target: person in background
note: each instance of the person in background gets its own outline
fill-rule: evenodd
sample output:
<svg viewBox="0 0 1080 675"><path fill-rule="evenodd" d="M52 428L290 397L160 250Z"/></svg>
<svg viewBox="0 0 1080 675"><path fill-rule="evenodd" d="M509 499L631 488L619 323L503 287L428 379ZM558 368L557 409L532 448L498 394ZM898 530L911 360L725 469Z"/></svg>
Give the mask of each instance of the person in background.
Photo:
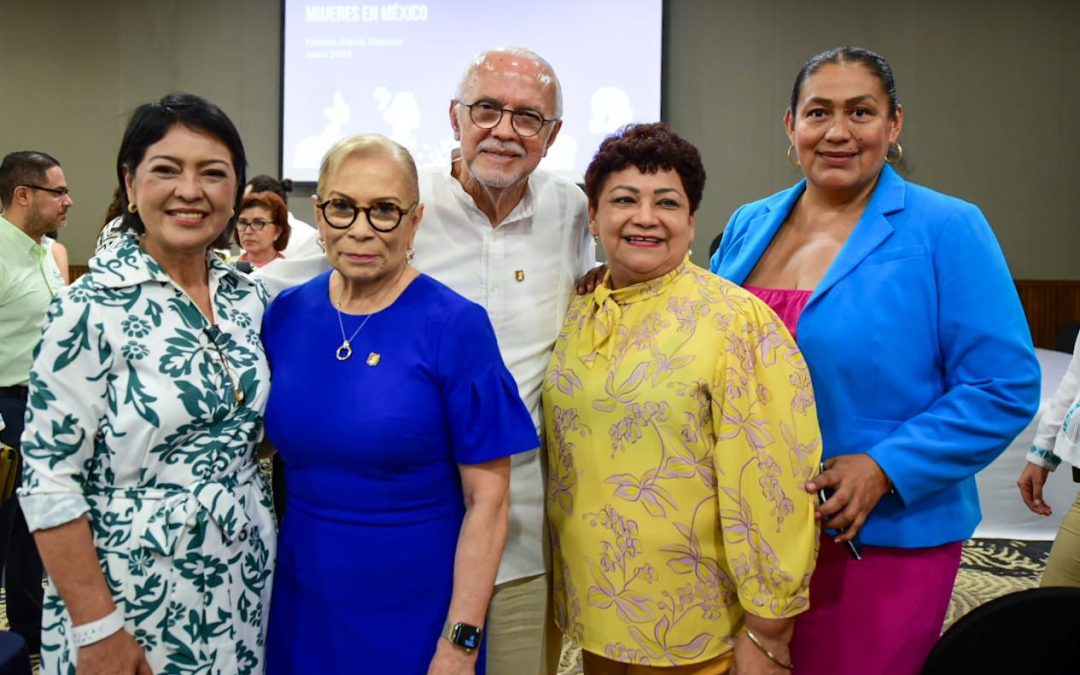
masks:
<svg viewBox="0 0 1080 675"><path fill-rule="evenodd" d="M0 278L0 441L18 451L24 426L33 357L50 302L66 284L55 258L48 253L46 233L60 228L66 224L68 210L74 205L61 164L47 153L36 151L18 151L7 154L0 163ZM26 641L30 654L39 651L42 622L42 564L18 499L9 499L0 506L0 566L5 582L7 616L11 629Z"/></svg>
<svg viewBox="0 0 1080 675"><path fill-rule="evenodd" d="M95 255L107 247L115 243L121 231L126 203L124 192L118 187L114 191L112 198L104 216L95 246Z"/></svg>
<svg viewBox="0 0 1080 675"><path fill-rule="evenodd" d="M483 673L482 632L508 527L510 455L535 448L538 440L528 412L501 357L494 331L484 310L411 266L412 248L425 207L419 199L416 169L408 150L380 135L347 137L331 147L322 163L313 206L332 270L280 294L267 311L261 334L272 369L273 386L267 412L268 439L284 458L288 473L288 509L282 520L269 635L268 674L390 672L399 675Z"/></svg>
<svg viewBox="0 0 1080 675"><path fill-rule="evenodd" d="M543 404L547 442L547 509L552 531L556 617L561 630L582 648L585 675L640 673L782 673L791 666L788 648L795 616L805 611L818 538L813 497L803 491L804 482L817 472L821 447L809 374L795 344L775 315L750 293L697 267L688 259L706 175L697 149L662 123L630 125L603 141L585 175L591 229L606 251L607 273L594 291L572 301L543 383Z"/></svg>
<svg viewBox="0 0 1080 675"><path fill-rule="evenodd" d="M58 230L52 230L46 233L42 243L46 246L53 257L62 276L66 285L70 282L70 272L69 257L67 249L63 244L58 241Z"/></svg>
<svg viewBox="0 0 1080 675"><path fill-rule="evenodd" d="M286 212L288 216L288 224L291 232L288 244L282 251L283 257L296 257L315 256L322 257L322 250L318 248L316 229L309 224L295 217L288 209L288 195L293 191L293 182L289 179L279 180L271 176L263 174L251 178L245 188L245 196L254 192L270 192L278 196L286 206Z"/></svg>
<svg viewBox="0 0 1080 675"><path fill-rule="evenodd" d="M807 361L816 394L826 470L807 483L806 490L833 492L817 510L826 528L811 586L809 611L797 618L791 659L803 675L908 675L921 672L926 656L940 635L965 541L980 519L974 474L991 462L1029 421L1039 402L1040 374L1023 310L1000 247L982 212L973 205L904 180L890 165L903 156L899 140L905 118L890 65L879 55L861 48L841 47L813 56L798 73L783 120L790 143L789 160L800 167L806 178L791 188L737 209L710 264L713 271L759 295L784 319ZM847 542L861 543L862 560L850 556Z"/></svg>
<svg viewBox="0 0 1080 675"><path fill-rule="evenodd" d="M288 219L288 211L284 202L274 192L249 192L243 197L235 233L235 242L245 251L237 260L250 263L256 268L261 267L276 259L284 257L283 253L290 239L291 229Z"/></svg>
<svg viewBox="0 0 1080 675"><path fill-rule="evenodd" d="M1064 463L1071 466L1074 480L1080 481L1080 337L1078 337L1069 366L1054 396L1039 422L1033 442L1027 456L1027 462L1018 480L1022 500L1031 511L1039 515L1050 516L1053 510L1043 499L1043 489L1049 473ZM1080 493L1064 517L1052 546L1040 584L1044 587L1057 586L1080 587Z"/></svg>
<svg viewBox="0 0 1080 675"><path fill-rule="evenodd" d="M174 94L135 109L121 141L115 170L128 202L119 239L90 260L90 270L53 301L32 371L22 453L25 466L18 498L48 571L41 668L44 673L262 673L266 617L275 547L275 530L267 487L259 474L255 454L263 434L262 415L269 389L269 373L258 333L267 299L264 288L209 252L211 247L231 241L232 220L241 196L246 159L239 133L222 109L191 94Z"/></svg>

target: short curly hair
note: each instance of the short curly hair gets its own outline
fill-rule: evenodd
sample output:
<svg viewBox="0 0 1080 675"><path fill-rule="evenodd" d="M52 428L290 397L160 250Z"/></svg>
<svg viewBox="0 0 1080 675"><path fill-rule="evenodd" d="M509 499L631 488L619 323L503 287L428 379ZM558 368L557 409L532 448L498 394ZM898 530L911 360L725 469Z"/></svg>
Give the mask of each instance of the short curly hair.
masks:
<svg viewBox="0 0 1080 675"><path fill-rule="evenodd" d="M664 122L633 124L625 126L602 142L586 171L585 178L585 191L591 208L597 208L600 193L609 175L632 166L644 173L655 173L662 170L674 170L680 178L690 203L690 212L695 213L701 202L706 176L699 151L694 145L671 130Z"/></svg>
<svg viewBox="0 0 1080 675"><path fill-rule="evenodd" d="M271 214L272 222L280 228L281 235L272 243L274 250L280 252L286 248L291 234L291 227L288 220L288 209L284 201L274 192L266 191L264 192L253 192L242 198L238 214L242 214L244 210L253 207L261 207L267 209ZM239 245L239 229L234 231L235 242Z"/></svg>

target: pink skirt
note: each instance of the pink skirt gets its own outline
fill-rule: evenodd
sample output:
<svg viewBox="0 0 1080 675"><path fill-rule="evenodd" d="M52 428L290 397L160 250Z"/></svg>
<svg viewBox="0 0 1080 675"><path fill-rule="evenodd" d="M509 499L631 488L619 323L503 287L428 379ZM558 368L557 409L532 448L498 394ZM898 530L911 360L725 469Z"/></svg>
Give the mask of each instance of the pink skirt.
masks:
<svg viewBox="0 0 1080 675"><path fill-rule="evenodd" d="M962 541L929 548L909 549L863 546L861 561L852 560L846 547L823 535L818 561L810 586L810 610L797 617L791 648L792 660L799 675L917 675L921 673L926 657L940 636L961 558Z"/></svg>

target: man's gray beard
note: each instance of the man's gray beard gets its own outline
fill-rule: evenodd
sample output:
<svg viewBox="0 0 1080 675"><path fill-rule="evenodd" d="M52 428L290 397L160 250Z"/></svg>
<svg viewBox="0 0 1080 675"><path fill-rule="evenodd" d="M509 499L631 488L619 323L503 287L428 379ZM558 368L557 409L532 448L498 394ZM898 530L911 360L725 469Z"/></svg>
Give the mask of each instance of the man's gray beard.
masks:
<svg viewBox="0 0 1080 675"><path fill-rule="evenodd" d="M522 171L518 171L511 174L500 172L478 172L474 170L475 161L472 165L466 165L467 169L475 180L486 188L497 189L505 189L513 186L528 178L528 173ZM486 173L491 175L484 175Z"/></svg>

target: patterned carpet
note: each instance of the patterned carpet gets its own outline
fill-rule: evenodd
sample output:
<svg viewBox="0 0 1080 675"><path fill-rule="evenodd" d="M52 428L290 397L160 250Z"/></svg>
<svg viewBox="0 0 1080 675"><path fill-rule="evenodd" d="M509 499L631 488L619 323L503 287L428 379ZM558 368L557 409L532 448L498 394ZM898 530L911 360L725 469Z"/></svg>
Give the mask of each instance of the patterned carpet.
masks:
<svg viewBox="0 0 1080 675"><path fill-rule="evenodd" d="M965 542L961 567L954 590L946 622L946 627L957 619L981 604L1008 593L1037 586L1052 542L1042 541L1018 541L983 539ZM581 673L580 651L568 644L564 650L558 675L577 675ZM6 607L2 590L0 590L0 629L7 629Z"/></svg>
<svg viewBox="0 0 1080 675"><path fill-rule="evenodd" d="M961 568L958 575L945 624L946 628L962 616L983 603L1009 593L1037 586L1052 542L1046 541L1017 541L990 539L974 539L966 542L963 549ZM565 645L559 669L559 675L581 675L580 651L570 645Z"/></svg>

